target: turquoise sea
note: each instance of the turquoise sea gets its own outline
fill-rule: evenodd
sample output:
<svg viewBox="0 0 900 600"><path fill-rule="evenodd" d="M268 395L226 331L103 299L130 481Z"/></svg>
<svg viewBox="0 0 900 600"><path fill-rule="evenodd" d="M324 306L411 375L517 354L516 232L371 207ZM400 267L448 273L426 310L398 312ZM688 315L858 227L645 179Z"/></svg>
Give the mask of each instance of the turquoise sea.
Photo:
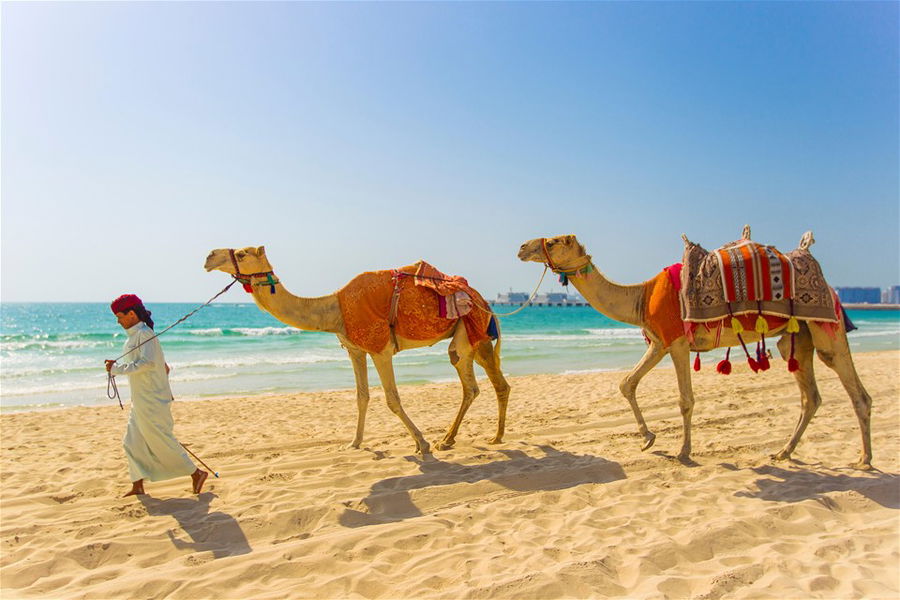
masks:
<svg viewBox="0 0 900 600"><path fill-rule="evenodd" d="M333 334L300 331L284 325L252 304L214 303L160 337L171 372L172 385L176 398L182 399L354 388L354 378L348 358ZM0 305L0 407L4 412L115 403L107 398L104 359L119 357L125 336L105 303L4 303ZM628 369L640 358L646 346L639 329L609 320L589 307L530 307L517 314L501 319L503 370L510 375ZM400 384L457 381L456 373L448 361L446 341L432 347L399 353L395 358L395 371ZM858 330L849 335L854 352L900 349L900 311L848 311ZM150 303L158 332L196 308L197 304ZM704 354L704 368L713 368L723 352ZM124 401L128 399L127 378L117 378ZM378 385L378 377L370 365L370 383ZM496 306L496 312L509 312L513 307Z"/></svg>

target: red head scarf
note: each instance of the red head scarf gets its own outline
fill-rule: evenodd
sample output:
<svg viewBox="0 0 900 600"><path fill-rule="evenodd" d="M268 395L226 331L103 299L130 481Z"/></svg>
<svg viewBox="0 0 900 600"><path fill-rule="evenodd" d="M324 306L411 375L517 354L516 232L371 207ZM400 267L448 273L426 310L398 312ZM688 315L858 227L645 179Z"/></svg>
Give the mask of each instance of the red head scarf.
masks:
<svg viewBox="0 0 900 600"><path fill-rule="evenodd" d="M142 301L138 296L131 294L124 294L113 301L110 306L113 313L116 314L121 312L125 312L138 306L142 306Z"/></svg>

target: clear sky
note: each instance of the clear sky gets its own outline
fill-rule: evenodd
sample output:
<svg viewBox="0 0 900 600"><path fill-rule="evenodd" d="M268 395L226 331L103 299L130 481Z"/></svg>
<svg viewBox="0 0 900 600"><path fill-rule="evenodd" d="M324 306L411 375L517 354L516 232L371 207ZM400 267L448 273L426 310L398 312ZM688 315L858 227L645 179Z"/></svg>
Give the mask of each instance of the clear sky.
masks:
<svg viewBox="0 0 900 600"><path fill-rule="evenodd" d="M330 293L361 271L396 267L423 258L448 273L463 275L488 298L508 289L531 291L542 269L515 258L521 242L536 237L575 233L609 278L635 284L681 258L681 233L710 249L737 238L749 222L755 240L790 251L810 228L818 241L812 249L832 286L900 284L900 163L898 109L898 2L473 3L2 3L2 186L0 190L3 301L106 301L126 291L149 301L203 302L227 283L227 276L202 270L211 248L265 245L276 272L293 293L310 296ZM232 289L226 300L247 301L242 290Z"/></svg>

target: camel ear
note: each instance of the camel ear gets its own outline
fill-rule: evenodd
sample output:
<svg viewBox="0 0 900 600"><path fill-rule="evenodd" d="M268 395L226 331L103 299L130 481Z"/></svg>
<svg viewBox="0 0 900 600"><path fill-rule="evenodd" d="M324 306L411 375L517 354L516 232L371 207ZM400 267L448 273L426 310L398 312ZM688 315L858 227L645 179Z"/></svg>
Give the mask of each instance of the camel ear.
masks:
<svg viewBox="0 0 900 600"><path fill-rule="evenodd" d="M574 244L577 244L577 240L575 235L571 234L564 236L564 243L568 246L570 246Z"/></svg>
<svg viewBox="0 0 900 600"><path fill-rule="evenodd" d="M256 252L258 256L265 256L265 248L264 246L260 246L256 248Z"/></svg>

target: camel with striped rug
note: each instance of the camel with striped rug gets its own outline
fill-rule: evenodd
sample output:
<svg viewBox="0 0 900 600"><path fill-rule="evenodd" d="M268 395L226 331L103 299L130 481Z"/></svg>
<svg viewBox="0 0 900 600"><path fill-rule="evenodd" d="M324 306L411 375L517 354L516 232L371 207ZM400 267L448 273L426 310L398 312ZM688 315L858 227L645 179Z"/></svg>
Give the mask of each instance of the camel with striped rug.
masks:
<svg viewBox="0 0 900 600"><path fill-rule="evenodd" d="M449 355L462 384L463 398L456 417L441 440L434 445L438 450L451 449L466 412L479 391L473 367L473 360L484 369L496 393L498 405L497 433L489 443L500 443L504 434L507 405L510 389L501 371L499 328L483 298L460 277L448 277L422 261L399 269L369 272L358 275L336 293L320 297L306 298L293 295L278 280L266 256L264 246L239 249L215 249L206 258L205 269L223 271L241 282L260 308L286 324L303 330L333 332L347 351L353 367L357 392L358 420L352 447L358 449L362 441L369 398L367 356L371 358L380 378L388 406L399 418L415 441L417 454L430 454L430 446L402 407L394 375L392 357L398 351L429 346L450 338Z"/></svg>
<svg viewBox="0 0 900 600"><path fill-rule="evenodd" d="M862 449L856 468L872 469L870 422L872 402L855 370L846 335L845 317L808 249L814 241L811 232L805 233L797 250L786 255L749 242L749 227L745 227L743 238L710 254L685 238L685 261L640 284L623 285L610 281L596 267L574 235L532 239L522 245L518 253L519 260L542 263L560 275L561 281L572 283L593 308L612 319L641 327L649 345L643 357L622 381L619 389L629 402L643 438L642 451L652 447L656 437L647 426L635 397L639 381L668 354L671 358L676 372L683 425L682 445L678 457L683 462L690 462L693 402L690 353L742 346L755 373L769 367L764 345L766 337L778 339L777 346L800 388L801 414L788 443L772 457L779 460L789 459L821 402L813 368L814 353L837 374L850 397L861 429ZM755 342L762 351L753 358L746 344ZM717 368L723 374L731 371L727 357ZM694 368L699 369L699 354Z"/></svg>

